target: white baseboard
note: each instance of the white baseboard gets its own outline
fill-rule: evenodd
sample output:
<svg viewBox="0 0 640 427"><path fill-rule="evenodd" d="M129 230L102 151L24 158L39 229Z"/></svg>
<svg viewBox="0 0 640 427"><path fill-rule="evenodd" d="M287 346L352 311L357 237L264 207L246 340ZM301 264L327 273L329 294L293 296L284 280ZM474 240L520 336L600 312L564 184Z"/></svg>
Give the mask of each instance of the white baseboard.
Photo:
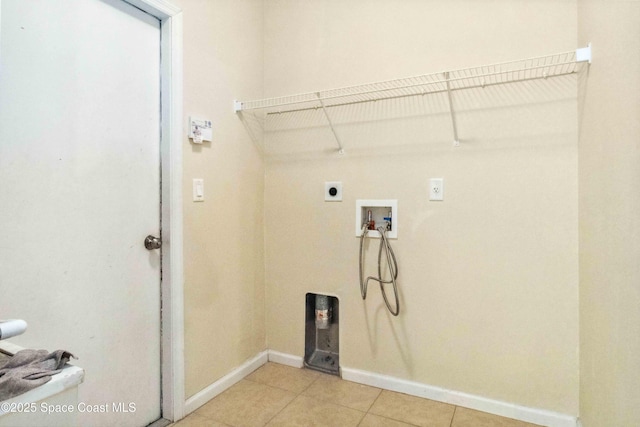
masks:
<svg viewBox="0 0 640 427"><path fill-rule="evenodd" d="M514 404L415 382L371 372L342 367L341 371L343 379L358 383L450 404L481 411L522 421L549 427L583 427L576 417L535 408L531 408ZM189 414L248 375L255 370L269 361L297 368L303 367L303 357L292 355L272 350L265 350L222 378L186 400L185 405L185 414Z"/></svg>
<svg viewBox="0 0 640 427"><path fill-rule="evenodd" d="M217 381L186 400L185 405L185 415L194 411L222 392L238 382L258 368L266 363L269 359L269 351L265 350L232 371Z"/></svg>
<svg viewBox="0 0 640 427"><path fill-rule="evenodd" d="M433 400L519 420L549 427L577 427L576 417L539 409L531 408L514 404L446 389L375 373L343 367L341 370L343 379L367 385Z"/></svg>
<svg viewBox="0 0 640 427"><path fill-rule="evenodd" d="M268 350L268 359L269 361L289 366L297 368L303 368L303 357L287 354L271 350Z"/></svg>

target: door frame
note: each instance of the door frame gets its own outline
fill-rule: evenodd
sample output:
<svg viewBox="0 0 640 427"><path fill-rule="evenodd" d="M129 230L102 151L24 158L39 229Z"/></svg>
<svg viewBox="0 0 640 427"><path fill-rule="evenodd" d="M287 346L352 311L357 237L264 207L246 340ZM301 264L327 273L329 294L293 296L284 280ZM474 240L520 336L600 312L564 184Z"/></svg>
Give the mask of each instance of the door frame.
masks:
<svg viewBox="0 0 640 427"><path fill-rule="evenodd" d="M185 404L184 368L183 249L182 176L182 119L183 95L182 90L183 50L183 18L181 9L164 0L122 0L159 19L161 34L161 139L160 143L161 161L161 190L162 262L161 305L161 373L162 377L161 418L176 421L184 417Z"/></svg>
<svg viewBox="0 0 640 427"><path fill-rule="evenodd" d="M161 418L176 421L184 417L185 406L184 367L183 248L182 175L183 94L182 90L183 74L183 23L182 10L165 0L121 0L155 17L160 21L161 43L161 139L160 143L161 163L161 220L163 245L162 250L161 315ZM2 4L0 0L0 12Z"/></svg>

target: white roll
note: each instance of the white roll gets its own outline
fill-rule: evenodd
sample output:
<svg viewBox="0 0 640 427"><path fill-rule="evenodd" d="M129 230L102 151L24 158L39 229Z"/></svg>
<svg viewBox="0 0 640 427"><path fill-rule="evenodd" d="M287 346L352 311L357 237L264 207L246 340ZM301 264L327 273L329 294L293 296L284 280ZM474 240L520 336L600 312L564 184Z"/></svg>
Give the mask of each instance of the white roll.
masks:
<svg viewBox="0 0 640 427"><path fill-rule="evenodd" d="M25 321L17 319L12 319L8 320L0 320L0 340L2 340L19 335L25 332L27 328L27 324Z"/></svg>

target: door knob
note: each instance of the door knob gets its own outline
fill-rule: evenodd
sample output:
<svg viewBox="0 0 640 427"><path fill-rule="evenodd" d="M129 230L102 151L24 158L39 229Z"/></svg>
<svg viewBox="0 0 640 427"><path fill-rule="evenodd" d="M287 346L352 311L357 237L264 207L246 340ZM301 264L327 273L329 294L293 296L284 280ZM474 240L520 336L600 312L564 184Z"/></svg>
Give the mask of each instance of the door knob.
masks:
<svg viewBox="0 0 640 427"><path fill-rule="evenodd" d="M147 250L150 250L159 249L162 245L160 238L152 236L153 235L149 235L145 238L144 243L144 245Z"/></svg>

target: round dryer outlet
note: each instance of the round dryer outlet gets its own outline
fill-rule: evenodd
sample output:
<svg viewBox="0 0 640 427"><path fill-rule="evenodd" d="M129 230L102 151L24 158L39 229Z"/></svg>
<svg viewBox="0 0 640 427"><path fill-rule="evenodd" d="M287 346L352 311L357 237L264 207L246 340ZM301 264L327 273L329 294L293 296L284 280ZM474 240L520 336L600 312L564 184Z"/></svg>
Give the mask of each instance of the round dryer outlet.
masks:
<svg viewBox="0 0 640 427"><path fill-rule="evenodd" d="M325 201L335 202L338 201L342 201L342 182L325 182Z"/></svg>

